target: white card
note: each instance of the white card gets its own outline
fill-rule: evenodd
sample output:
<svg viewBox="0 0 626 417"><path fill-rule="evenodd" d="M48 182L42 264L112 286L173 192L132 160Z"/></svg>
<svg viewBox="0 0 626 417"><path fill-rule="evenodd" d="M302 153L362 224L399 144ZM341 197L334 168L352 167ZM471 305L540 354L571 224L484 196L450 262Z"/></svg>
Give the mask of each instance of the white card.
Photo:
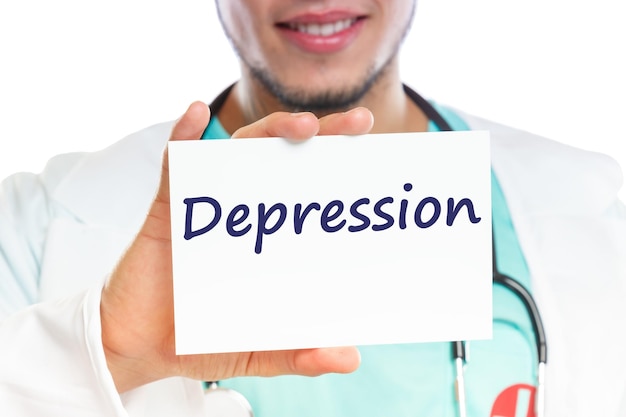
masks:
<svg viewBox="0 0 626 417"><path fill-rule="evenodd" d="M298 144L277 138L169 142L169 153L176 343L177 354L272 350L336 346L483 339L491 337L492 320L491 221L491 187L489 138L487 131L464 131L317 137Z"/></svg>

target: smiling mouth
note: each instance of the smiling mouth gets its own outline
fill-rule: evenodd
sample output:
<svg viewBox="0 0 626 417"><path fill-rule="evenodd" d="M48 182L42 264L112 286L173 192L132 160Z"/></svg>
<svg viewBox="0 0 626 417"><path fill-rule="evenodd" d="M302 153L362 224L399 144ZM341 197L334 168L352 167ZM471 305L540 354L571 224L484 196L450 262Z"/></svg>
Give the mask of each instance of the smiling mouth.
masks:
<svg viewBox="0 0 626 417"><path fill-rule="evenodd" d="M360 17L355 17L334 21L336 22L316 23L307 23L295 22L277 23L278 27L314 36L330 37L352 27L355 23L364 18Z"/></svg>

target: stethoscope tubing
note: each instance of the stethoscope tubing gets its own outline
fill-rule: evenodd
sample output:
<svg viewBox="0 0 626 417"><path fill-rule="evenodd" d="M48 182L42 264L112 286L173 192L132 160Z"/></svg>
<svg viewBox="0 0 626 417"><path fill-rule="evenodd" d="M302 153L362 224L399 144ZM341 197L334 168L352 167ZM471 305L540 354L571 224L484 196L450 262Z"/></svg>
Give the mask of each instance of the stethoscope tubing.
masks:
<svg viewBox="0 0 626 417"><path fill-rule="evenodd" d="M547 362L547 342L546 334L542 319L537 304L532 296L525 286L513 278L500 272L497 265L496 250L495 242L492 238L492 261L493 283L504 287L515 294L522 302L527 312L533 328L533 332L536 346L537 362L537 381L535 399L535 417L543 417L545 408L545 370ZM464 366L466 362L466 350L464 341L456 341L452 343L452 356L456 364L456 378L455 383L459 409L459 417L466 417L467 413L467 408L464 377Z"/></svg>
<svg viewBox="0 0 626 417"><path fill-rule="evenodd" d="M545 405L545 370L547 362L547 347L545 329L537 304L531 294L520 282L509 276L501 273L497 267L495 247L495 242L492 242L493 283L503 286L513 292L523 303L531 321L535 338L537 355L537 382L535 398L535 416L543 417ZM455 385L456 398L458 402L459 417L467 417L467 409L466 390L464 376L464 368L466 364L466 351L465 342L461 341L451 342L453 358L456 372ZM433 121L441 131L450 131L454 130L438 111L426 100L415 91L406 85L403 85L404 91L411 100L425 113L429 120ZM217 115L233 87L234 82L220 93L209 106L211 113L211 117ZM217 383L211 381L209 391L217 389ZM248 408L249 416L253 415L252 410Z"/></svg>
<svg viewBox="0 0 626 417"><path fill-rule="evenodd" d="M497 266L495 243L492 238L492 260L493 282L510 290L522 301L529 316L533 329L535 339L537 356L537 382L535 400L535 416L543 417L545 406L545 370L547 362L547 346L545 328L537 304L529 291L518 281L511 277L500 272ZM453 341L452 346L452 357L455 363L456 374L455 383L455 389L459 407L459 417L467 417L467 408L464 375L464 367L466 363L466 350L464 341ZM417 93L405 85L403 90L437 126L442 131L453 131L452 127L448 123L431 104Z"/></svg>

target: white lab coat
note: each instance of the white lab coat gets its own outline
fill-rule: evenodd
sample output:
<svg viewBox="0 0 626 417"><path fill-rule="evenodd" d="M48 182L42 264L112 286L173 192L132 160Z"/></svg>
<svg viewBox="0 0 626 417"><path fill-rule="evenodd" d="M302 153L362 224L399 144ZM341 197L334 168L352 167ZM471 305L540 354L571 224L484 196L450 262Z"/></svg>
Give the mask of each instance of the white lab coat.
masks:
<svg viewBox="0 0 626 417"><path fill-rule="evenodd" d="M100 339L99 298L103 281L144 220L158 183L161 157L172 123L162 123L134 134L99 152L62 155L52 159L41 175L21 174L6 179L0 188L0 316L0 327L0 416L203 416L201 384L181 377L156 382L119 396L108 371ZM464 114L471 128L491 131L493 168L501 184L532 276L532 289L541 310L548 335L547 415L569 417L598 415L608 417L626 416L626 259L626 209L616 198L622 179L618 165L608 157L576 149Z"/></svg>

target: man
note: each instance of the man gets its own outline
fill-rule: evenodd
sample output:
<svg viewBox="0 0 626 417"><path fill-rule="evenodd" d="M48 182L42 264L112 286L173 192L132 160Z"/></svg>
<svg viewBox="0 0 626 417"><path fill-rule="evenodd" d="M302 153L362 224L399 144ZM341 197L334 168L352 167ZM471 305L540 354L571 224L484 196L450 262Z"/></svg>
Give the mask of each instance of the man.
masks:
<svg viewBox="0 0 626 417"><path fill-rule="evenodd" d="M0 403L13 415L204 415L201 381L219 381L246 394L257 415L457 415L449 344L434 344L325 349L210 355L174 356L168 171L165 157L159 163L166 140L186 140L226 136L239 137L279 136L303 140L319 134L361 134L371 132L417 132L441 128L402 84L398 68L398 48L409 27L416 2L408 0L312 1L252 0L216 0L222 23L241 60L242 77L214 108L213 119L205 103L193 103L177 123L157 125L133 135L99 153L63 155L52 160L41 176L20 175L3 182L0 197L0 269L2 326L0 330ZM626 366L617 360L626 339L626 330L611 325L611 319L624 315L626 232L626 209L615 199L621 176L611 161L440 107L440 113L452 127L489 129L493 138L495 244L502 269L528 283L546 319L551 349L546 408L550 415L619 415L626 384ZM531 324L511 294L494 290L494 331L494 344L474 345L467 371L469 415L504 415L513 408L533 414L535 373ZM275 376L295 373L306 377L248 378L244 376Z"/></svg>

